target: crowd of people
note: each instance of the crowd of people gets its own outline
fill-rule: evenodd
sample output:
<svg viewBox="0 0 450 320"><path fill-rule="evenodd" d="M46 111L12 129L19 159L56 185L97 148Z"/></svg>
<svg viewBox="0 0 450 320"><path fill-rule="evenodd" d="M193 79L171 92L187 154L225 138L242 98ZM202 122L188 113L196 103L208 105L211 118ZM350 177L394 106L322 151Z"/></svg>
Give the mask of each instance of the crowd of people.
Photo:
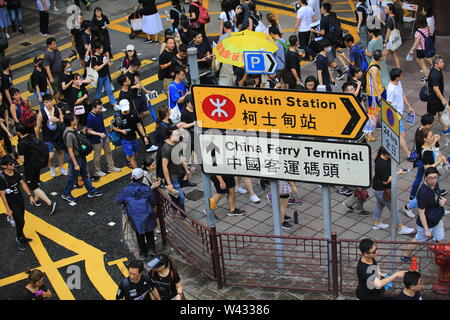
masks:
<svg viewBox="0 0 450 320"><path fill-rule="evenodd" d="M81 13L72 31L73 51L84 70L84 74L73 73L71 62L62 59L56 39L48 38L44 57L34 59L35 68L30 78L29 89L35 97L40 110L35 114L31 103L18 89L13 87L10 58L1 60L1 73L0 147L2 172L0 178L0 195L6 208L9 221L16 226L18 248L23 251L31 240L24 235L24 201L21 188L35 206L47 205L50 215L55 212L56 206L40 187L39 172L48 166L52 176L56 176L56 161L60 174L68 176L62 199L73 203L72 189L85 186L89 197L100 197L104 193L92 186L92 181L121 170L115 166L109 142L121 146L128 165L132 170L132 183L124 188L115 200L122 205L135 231L141 258L159 258L150 275L144 275L142 262L132 261L129 268L130 277L119 285L118 299L162 299L183 298L179 277L168 258L157 254L153 231L158 232L155 189L164 188L185 218L185 188L197 185L189 180L196 171L193 128L195 123L194 106L190 91L191 79L187 55L188 48L196 47L201 83L224 86L253 87L306 91L345 92L355 95L365 107L370 117L359 140L368 144L375 141L374 132L381 127L380 112L382 97L401 114L415 114L414 107L409 103L402 86L403 72L398 55L398 10L392 3L382 9L378 1L360 0L356 7L358 41L350 34L345 34L331 4L315 0L298 0L295 28L299 31L285 39L280 23L272 13L268 13L265 20L253 0L222 0L221 5L219 42L229 37L231 33L246 30L265 32L274 40L278 49L274 54L279 65L275 74L266 76L246 74L244 69L219 62L213 54L211 42L205 30L209 15L199 0L191 0L187 10L179 0L173 0L169 14L170 28L164 29L154 0L139 0L130 18L131 38L141 31L145 33L148 44L161 44L158 77L168 98L167 104L154 110L149 97L151 93L141 83L140 62L133 44L128 45L121 66L121 75L115 80L120 90L118 100L114 96L110 69L113 57L108 29L109 21L100 7L95 8L92 20L87 21ZM441 136L450 134L450 129L442 117L448 103L444 96L444 60L435 50L435 24L431 7L427 5L418 16L414 42L409 54L415 54L423 75L418 81L418 90L422 84L426 92L427 113L421 116L421 125L415 133L414 146L410 149L406 142L407 126L400 124L402 157L417 166L417 175L410 192L410 202L401 209L409 218L416 217L411 209L419 208L416 229L402 224L399 212L393 212L398 233L402 235L416 234L416 241L442 241L445 237L442 221L447 190L439 189L437 167L447 166L448 160L438 148ZM389 229L381 218L384 207L391 208L391 187L392 175L402 176L406 171L391 172L390 153L381 146L376 157L372 190L376 200L372 230ZM210 177L217 193L209 200L212 210L226 195L228 206L227 216L242 216L246 211L236 207L236 193L248 194L251 202L258 204L261 200L254 191L255 179L235 177L231 174ZM278 181L283 230L293 229L292 218L287 213L288 204L296 202L297 185L288 181ZM351 211L366 216L371 214L363 207L369 196L366 189L342 187L337 192L349 197L343 204ZM404 276L406 288L403 295L411 296L420 285L420 276L400 273L374 283L381 288L395 277ZM363 256L360 263L377 264L369 256L375 254L374 244L369 242L360 246ZM316 73L307 75L301 66L301 61L310 61L316 66ZM114 118L109 129L105 127L103 115L108 109L113 110ZM141 165L138 161L139 140L148 154ZM441 134L433 134L431 127L437 115L442 128ZM144 119L157 123L155 133L147 134ZM103 149L107 162L107 173L102 171L99 160ZM135 30L131 22L142 16L142 30ZM408 264L414 248L406 250L402 261ZM48 14L49 0L39 1L44 13ZM14 132L19 136L17 152L12 142ZM391 55L396 67L389 69L386 61ZM257 182L261 189L266 189L267 181L263 179ZM88 93L88 87L91 83L96 85L95 93ZM164 42L159 43L158 34L164 30ZM17 169L19 163L23 165L24 179ZM104 92L110 102L105 104L101 100ZM34 275L32 283L38 282L43 276ZM88 163L87 156L94 152L92 164ZM189 155L181 144L191 146ZM41 34L47 35L45 26L41 25ZM41 297L48 297L47 291L42 289ZM66 160L69 165L68 171L63 167Z"/></svg>

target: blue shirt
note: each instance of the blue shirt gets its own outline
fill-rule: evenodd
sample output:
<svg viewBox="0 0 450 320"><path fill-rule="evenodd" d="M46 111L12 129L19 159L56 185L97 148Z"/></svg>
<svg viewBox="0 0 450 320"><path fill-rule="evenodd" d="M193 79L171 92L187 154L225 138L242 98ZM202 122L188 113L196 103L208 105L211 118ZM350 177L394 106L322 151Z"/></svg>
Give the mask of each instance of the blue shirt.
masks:
<svg viewBox="0 0 450 320"><path fill-rule="evenodd" d="M169 105L172 110L177 104L180 111L181 112L183 111L183 107L182 103L176 103L180 98L186 94L187 90L187 88L185 82L183 81L179 84L174 81L169 85L168 89L169 91Z"/></svg>
<svg viewBox="0 0 450 320"><path fill-rule="evenodd" d="M91 112L90 112L87 119L87 128L99 133L106 133L106 129L105 129L103 116L102 114L96 115ZM95 135L90 135L90 142L93 144L99 144L101 143L101 139L99 136Z"/></svg>
<svg viewBox="0 0 450 320"><path fill-rule="evenodd" d="M41 0L36 0L37 7L39 11L45 11L45 9L43 5L42 4ZM51 5L50 2L50 0L44 0L45 5L46 3L47 9L48 10L49 10Z"/></svg>

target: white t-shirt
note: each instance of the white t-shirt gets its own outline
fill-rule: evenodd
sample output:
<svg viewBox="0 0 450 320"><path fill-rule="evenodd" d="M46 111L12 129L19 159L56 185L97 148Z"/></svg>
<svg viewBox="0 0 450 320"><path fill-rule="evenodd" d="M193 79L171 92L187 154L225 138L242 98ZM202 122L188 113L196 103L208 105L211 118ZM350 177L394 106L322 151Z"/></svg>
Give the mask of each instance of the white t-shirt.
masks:
<svg viewBox="0 0 450 320"><path fill-rule="evenodd" d="M428 26L430 31L430 35L434 35L435 29L435 20L434 16L430 16L432 17L428 17L426 18L427 24Z"/></svg>
<svg viewBox="0 0 450 320"><path fill-rule="evenodd" d="M403 93L403 89L400 80L397 85L394 85L391 81L389 84L386 91L387 95L387 102L388 102L394 107L396 111L403 115L404 107Z"/></svg>
<svg viewBox="0 0 450 320"><path fill-rule="evenodd" d="M229 20L228 21L227 16L225 12L221 12L219 16L219 19L223 20L224 22L229 21L234 25L234 18L236 15L235 11L233 10L232 10L228 12L229 15L231 20Z"/></svg>
<svg viewBox="0 0 450 320"><path fill-rule="evenodd" d="M308 4L313 10L317 20L320 20L321 18L320 4L320 0L308 0L307 2Z"/></svg>
<svg viewBox="0 0 450 320"><path fill-rule="evenodd" d="M313 21L313 17L314 13L312 8L308 5L309 6L304 6L299 9L297 13L297 19L301 19L298 30L300 32L305 32L310 31L310 25Z"/></svg>

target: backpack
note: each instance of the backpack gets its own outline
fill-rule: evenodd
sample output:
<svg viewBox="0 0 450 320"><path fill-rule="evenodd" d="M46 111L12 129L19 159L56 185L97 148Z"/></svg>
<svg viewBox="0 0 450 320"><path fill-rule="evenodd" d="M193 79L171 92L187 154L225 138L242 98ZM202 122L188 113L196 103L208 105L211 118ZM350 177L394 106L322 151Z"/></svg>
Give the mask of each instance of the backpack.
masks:
<svg viewBox="0 0 450 320"><path fill-rule="evenodd" d="M364 73L368 70L368 67L369 65L367 61L366 56L362 48L360 47L359 47L357 52L360 57L361 61L361 68Z"/></svg>
<svg viewBox="0 0 450 320"><path fill-rule="evenodd" d="M27 127L34 127L35 125L36 120L36 116L33 110L28 105L27 107L22 99L21 102L16 107L17 118L18 118L20 123L24 124Z"/></svg>
<svg viewBox="0 0 450 320"><path fill-rule="evenodd" d="M31 153L31 162L33 166L37 168L42 169L48 166L49 156L48 146L42 141L34 137L33 137L31 145L30 143Z"/></svg>
<svg viewBox="0 0 450 320"><path fill-rule="evenodd" d="M78 143L79 151L80 156L85 157L89 155L93 150L92 144L90 142L86 137L84 134L78 133L74 131L69 131L65 133L64 137L64 141L65 143L66 139L68 133L72 133L74 134L76 138Z"/></svg>
<svg viewBox="0 0 450 320"><path fill-rule="evenodd" d="M420 100L424 102L428 102L428 100L430 96L428 84L423 86L422 86L419 92L419 96Z"/></svg>
<svg viewBox="0 0 450 320"><path fill-rule="evenodd" d="M419 32L425 39L425 47L424 51L425 55L425 58L432 58L436 54L436 50L432 39L430 38L432 37L426 37L424 33L418 29L417 32Z"/></svg>
<svg viewBox="0 0 450 320"><path fill-rule="evenodd" d="M108 137L115 147L117 147L121 145L121 140L120 133L111 129L113 128L113 124L116 123L117 124L121 122L120 113L116 112L114 115L114 119L111 121L109 129Z"/></svg>
<svg viewBox="0 0 450 320"><path fill-rule="evenodd" d="M7 49L9 45L8 43L8 39L4 30L2 29L0 29L0 51L6 50Z"/></svg>
<svg viewBox="0 0 450 320"><path fill-rule="evenodd" d="M210 16L207 9L200 4L194 3L190 3L193 5L199 8L199 15L197 18L197 23L202 24L206 24L210 22Z"/></svg>
<svg viewBox="0 0 450 320"><path fill-rule="evenodd" d="M339 47L344 48L345 48L345 46L343 42L343 38L341 24L335 14L330 14L329 25L329 38L331 42Z"/></svg>
<svg viewBox="0 0 450 320"><path fill-rule="evenodd" d="M27 84L27 88L30 93L34 93L34 89L32 83L32 77L34 73L34 70L33 72L28 80Z"/></svg>
<svg viewBox="0 0 450 320"><path fill-rule="evenodd" d="M275 41L280 44L283 45L284 49L285 47L285 52L286 54L290 46L289 43L281 41L280 39L276 39Z"/></svg>

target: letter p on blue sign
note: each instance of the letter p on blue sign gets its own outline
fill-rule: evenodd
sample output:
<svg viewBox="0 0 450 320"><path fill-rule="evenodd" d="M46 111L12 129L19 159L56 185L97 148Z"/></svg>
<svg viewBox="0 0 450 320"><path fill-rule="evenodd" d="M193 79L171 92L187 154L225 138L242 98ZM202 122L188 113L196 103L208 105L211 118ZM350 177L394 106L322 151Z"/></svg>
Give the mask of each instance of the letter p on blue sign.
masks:
<svg viewBox="0 0 450 320"><path fill-rule="evenodd" d="M254 73L263 73L265 70L265 62L263 54L259 52L244 52L244 56L245 72L249 74Z"/></svg>

